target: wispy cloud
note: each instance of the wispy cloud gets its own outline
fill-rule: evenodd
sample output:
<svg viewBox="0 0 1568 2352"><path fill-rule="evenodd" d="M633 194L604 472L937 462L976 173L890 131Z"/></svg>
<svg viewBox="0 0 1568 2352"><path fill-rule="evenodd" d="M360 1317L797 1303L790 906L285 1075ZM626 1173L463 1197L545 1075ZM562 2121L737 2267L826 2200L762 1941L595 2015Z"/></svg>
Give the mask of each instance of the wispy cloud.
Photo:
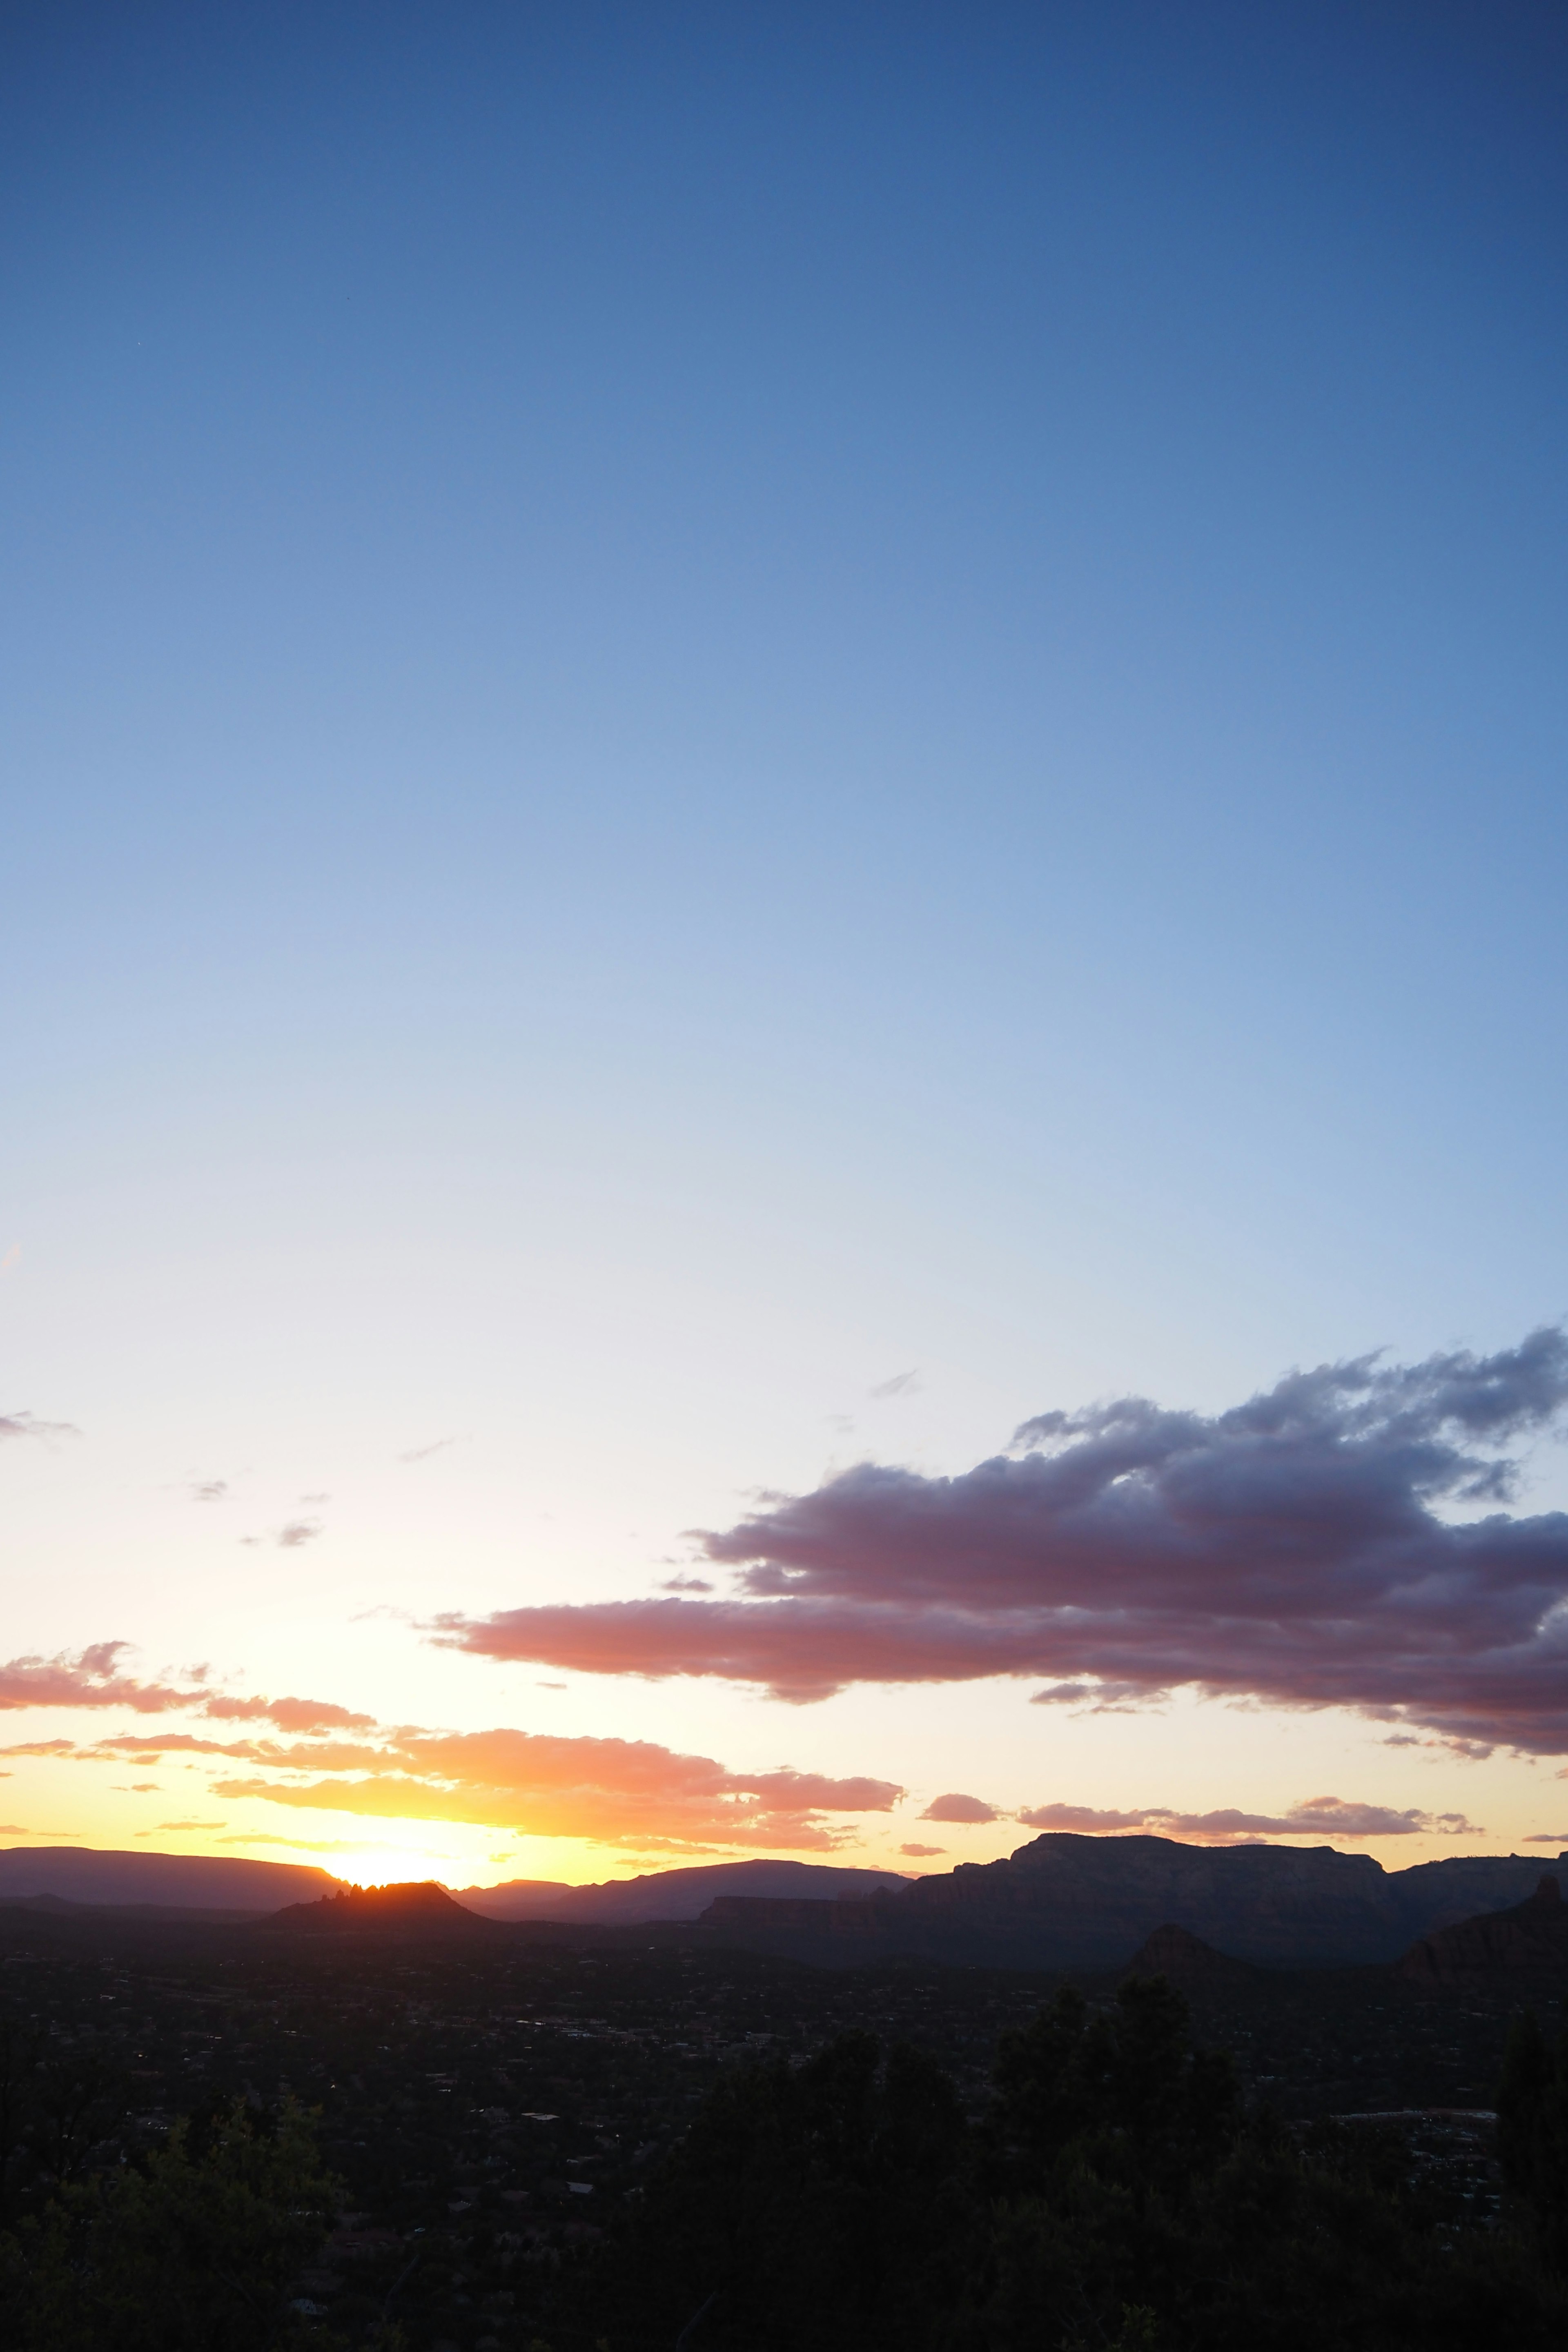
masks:
<svg viewBox="0 0 1568 2352"><path fill-rule="evenodd" d="M0 1415L0 1441L31 1439L51 1445L61 1439L80 1438L81 1433L74 1424L42 1420L29 1412L19 1412L6 1415Z"/></svg>
<svg viewBox="0 0 1568 2352"><path fill-rule="evenodd" d="M471 1734L381 1725L323 1703L296 1702L315 1736L216 1738L184 1729L18 1743L0 1753L47 1756L86 1763L209 1759L248 1769L244 1775L213 1780L210 1793L228 1801L251 1799L285 1806L392 1820L471 1823L512 1835L567 1836L636 1849L831 1851L851 1838L854 1817L889 1812L906 1793L899 1784L866 1775L837 1777L780 1766L748 1771L648 1742L525 1733L506 1727ZM257 1702L254 1711L286 1730L285 1702ZM357 1737L332 1737L331 1717ZM242 1714L251 1703L216 1702Z"/></svg>
<svg viewBox="0 0 1568 2352"><path fill-rule="evenodd" d="M900 1854L913 1858L929 1858L942 1854L946 1850L936 1846L915 1843L905 1843L900 1848Z"/></svg>
<svg viewBox="0 0 1568 2352"><path fill-rule="evenodd" d="M447 1436L436 1441L400 1453L396 1457L399 1462L411 1465L422 1462L448 1448L457 1442L453 1436Z"/></svg>
<svg viewBox="0 0 1568 2352"><path fill-rule="evenodd" d="M121 1638L89 1645L78 1653L22 1656L0 1664L0 1712L38 1708L126 1708L142 1715L187 1712L223 1721L266 1720L289 1731L370 1726L374 1719L328 1702L295 1697L237 1697L210 1690L200 1679L181 1685L162 1682L144 1682L123 1670L121 1659L132 1646ZM30 1743L7 1752L42 1753L57 1743ZM153 1744L178 1744L166 1738Z"/></svg>
<svg viewBox="0 0 1568 2352"><path fill-rule="evenodd" d="M905 1792L897 1784L864 1776L838 1779L782 1767L750 1773L647 1742L531 1734L500 1728L472 1734L399 1730L371 1748L325 1743L267 1759L289 1767L290 1777L216 1780L213 1793L227 1800L261 1797L277 1803L381 1817L472 1822L520 1835L565 1836L636 1846L677 1847L700 1844L827 1851L845 1842L832 1817L889 1811ZM342 1776L300 1782L295 1776L314 1760Z"/></svg>
<svg viewBox="0 0 1568 2352"><path fill-rule="evenodd" d="M255 1535L238 1538L241 1544L250 1548L270 1545L284 1549L300 1548L316 1539L322 1531L319 1520L292 1520L266 1535Z"/></svg>
<svg viewBox="0 0 1568 2352"><path fill-rule="evenodd" d="M1297 1373L1221 1415L1167 1411L1135 1397L1026 1421L1008 1451L952 1478L863 1463L804 1496L770 1499L733 1527L699 1535L708 1561L735 1573L737 1594L522 1608L435 1622L433 1639L479 1655L609 1675L722 1676L807 1702L857 1682L912 1683L1047 1675L1055 1700L1101 1705L1145 1704L1180 1687L1290 1706L1345 1706L1484 1748L1490 1742L1551 1754L1568 1750L1568 1514L1512 1515L1521 1465L1505 1448L1558 1423L1568 1406L1568 1338L1550 1328L1490 1358L1454 1352L1400 1367L1368 1357Z"/></svg>
<svg viewBox="0 0 1568 2352"><path fill-rule="evenodd" d="M200 1503L214 1503L226 1499L229 1493L229 1483L224 1479L193 1482L188 1489L192 1498Z"/></svg>
<svg viewBox="0 0 1568 2352"><path fill-rule="evenodd" d="M226 1835L218 1840L219 1844L250 1846L263 1845L314 1853L362 1853L367 1850L365 1842L361 1840L332 1840L316 1841L279 1834L262 1832L238 1832ZM384 1851L398 1852L398 1847L387 1847Z"/></svg>
<svg viewBox="0 0 1568 2352"><path fill-rule="evenodd" d="M1479 1828L1457 1812L1429 1813L1416 1809L1396 1810L1380 1804L1324 1796L1304 1801L1279 1815L1223 1808L1204 1812L1183 1812L1162 1805L1121 1811L1062 1802L1026 1809L1016 1816L1022 1824L1040 1832L1067 1832L1095 1835L1137 1832L1218 1843L1270 1835L1309 1835L1352 1840L1433 1833L1447 1835L1479 1834Z"/></svg>
<svg viewBox="0 0 1568 2352"><path fill-rule="evenodd" d="M921 1386L919 1370L910 1370L892 1377L871 1388L868 1392L872 1399L888 1400L902 1395L915 1392Z"/></svg>

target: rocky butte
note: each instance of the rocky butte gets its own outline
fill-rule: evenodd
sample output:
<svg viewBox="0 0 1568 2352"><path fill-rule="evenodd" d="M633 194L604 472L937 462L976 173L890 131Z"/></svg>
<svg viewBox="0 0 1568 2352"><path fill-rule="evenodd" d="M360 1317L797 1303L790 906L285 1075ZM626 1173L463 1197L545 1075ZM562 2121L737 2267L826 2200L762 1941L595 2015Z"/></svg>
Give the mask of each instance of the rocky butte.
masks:
<svg viewBox="0 0 1568 2352"><path fill-rule="evenodd" d="M435 1881L353 1888L331 1893L317 1902L292 1905L270 1916L246 1932L270 1931L334 1935L371 1932L421 1937L493 1937L497 1932L496 1925L466 1909Z"/></svg>
<svg viewBox="0 0 1568 2352"><path fill-rule="evenodd" d="M1466 1920L1418 1939L1399 1963L1399 1974L1412 1983L1442 1989L1496 1989L1509 1984L1529 1989L1568 1990L1568 1912L1557 1877L1543 1874L1533 1895L1512 1907Z"/></svg>

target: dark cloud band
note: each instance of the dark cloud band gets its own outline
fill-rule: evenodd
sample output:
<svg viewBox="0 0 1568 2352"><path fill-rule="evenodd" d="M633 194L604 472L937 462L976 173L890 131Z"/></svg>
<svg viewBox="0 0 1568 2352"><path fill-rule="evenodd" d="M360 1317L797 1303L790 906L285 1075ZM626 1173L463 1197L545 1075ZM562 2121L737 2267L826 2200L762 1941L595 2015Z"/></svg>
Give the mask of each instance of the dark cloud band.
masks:
<svg viewBox="0 0 1568 2352"><path fill-rule="evenodd" d="M763 1685L780 1697L811 1701L856 1682L947 1682L1005 1675L1051 1677L1042 1698L1091 1705L1140 1703L1181 1686L1295 1706L1342 1706L1468 1743L1568 1753L1568 1514L1512 1515L1520 1469L1506 1447L1552 1426L1568 1405L1568 1338L1550 1328L1490 1358L1454 1351L1406 1367L1365 1358L1293 1374L1232 1411L1210 1418L1131 1398L1025 1422L1008 1451L950 1479L868 1463L699 1539L707 1560L734 1573L735 1596L528 1608L437 1622L436 1639L475 1654L605 1674L714 1675Z"/></svg>

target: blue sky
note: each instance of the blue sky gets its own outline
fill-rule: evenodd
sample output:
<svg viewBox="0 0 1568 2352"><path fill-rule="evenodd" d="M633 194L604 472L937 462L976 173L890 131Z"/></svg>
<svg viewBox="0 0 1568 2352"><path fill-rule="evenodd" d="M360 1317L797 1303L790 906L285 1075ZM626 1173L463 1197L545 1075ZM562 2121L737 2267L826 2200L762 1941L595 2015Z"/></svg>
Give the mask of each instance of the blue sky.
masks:
<svg viewBox="0 0 1568 2352"><path fill-rule="evenodd" d="M7 1053L0 1396L83 1435L5 1450L25 1563L17 1646L47 1654L115 1635L276 1688L303 1648L346 1705L445 1726L514 1723L550 1700L364 1609L478 1611L647 1590L690 1525L727 1525L756 1487L799 1491L860 1456L961 1473L1036 1412L1132 1391L1212 1412L1326 1358L1507 1347L1568 1307L1562 1223L1564 25L1552 7L81 7L14 8L0 39L5 763ZM933 1699L852 1692L807 1719L746 1695L583 1676L563 1693L574 1733L642 1738L911 1782ZM982 1748L1021 1803L1110 1788L1129 1742L1141 1801L1194 1806L1190 1732L1088 1721L1046 1759L1021 1705L997 1732L952 1695L950 1773ZM1269 1759L1200 1707L1215 1800ZM320 1532L258 1573L247 1539L320 1509ZM217 1477L249 1502L234 1526L164 1499ZM1535 1457L1531 1507L1563 1497L1552 1450ZM415 1500L400 1454L445 1440Z"/></svg>

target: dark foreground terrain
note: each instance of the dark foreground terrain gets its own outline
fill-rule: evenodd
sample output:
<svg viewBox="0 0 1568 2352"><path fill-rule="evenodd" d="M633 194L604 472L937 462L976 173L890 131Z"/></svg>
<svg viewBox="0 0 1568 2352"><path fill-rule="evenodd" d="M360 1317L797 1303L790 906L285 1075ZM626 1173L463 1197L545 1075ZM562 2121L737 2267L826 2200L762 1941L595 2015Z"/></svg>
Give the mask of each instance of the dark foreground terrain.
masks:
<svg viewBox="0 0 1568 2352"><path fill-rule="evenodd" d="M1277 2235L1298 2307L1319 2302L1303 2344L1447 2344L1447 2315L1523 2345L1559 2340L1564 2318L1530 2198L1504 2190L1492 2118L1517 1995L1425 1990L1387 1969L1194 1974L1184 1989L1196 2043L1233 2053L1234 2102L1171 2042L1140 2059L1114 2039L1153 2031L1118 2005L1116 1975L1078 1975L1083 2014L1037 2032L1031 2089L1006 2091L1009 2041L1060 1995L1064 1977L897 1961L828 1971L666 1929L576 1945L508 1929L444 1942L403 1935L291 1936L218 1924L0 1910L0 2187L11 2238L3 2339L26 2352L284 2345L571 2352L669 2346L712 2295L686 2352L825 2347L1173 2347L1299 2340L1255 2284L1227 2316L1213 2279L1239 2273L1225 2216L1258 2201L1248 2242ZM1323 2253L1336 2233L1384 2249L1380 2278L1464 2276L1345 2333L1374 2282ZM135 2284L129 2314L81 2302L110 2269ZM133 2175L166 2200L163 2221L114 2205ZM178 2281L187 2258L215 2273L193 2303ZM1563 2021L1552 1999L1533 2002L1549 2042ZM155 2256L136 2270L134 2230L153 2231ZM271 2210L289 2218L262 2252ZM896 2282L924 2281L907 2309Z"/></svg>

